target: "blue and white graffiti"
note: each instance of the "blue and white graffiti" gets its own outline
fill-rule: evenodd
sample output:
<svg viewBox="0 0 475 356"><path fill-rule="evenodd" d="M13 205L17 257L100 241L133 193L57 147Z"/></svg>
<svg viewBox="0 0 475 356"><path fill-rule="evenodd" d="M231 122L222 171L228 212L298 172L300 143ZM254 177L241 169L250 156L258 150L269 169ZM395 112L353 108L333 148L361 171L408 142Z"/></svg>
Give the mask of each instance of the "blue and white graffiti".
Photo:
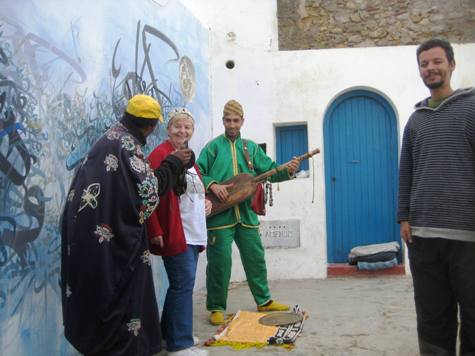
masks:
<svg viewBox="0 0 475 356"><path fill-rule="evenodd" d="M75 354L62 335L59 277L60 273L60 253L59 218L69 184L75 169L97 138L120 117L127 99L135 93L146 93L160 100L166 114L174 106L186 106L195 114L197 127L195 145L198 149L211 135L207 57L207 33L179 2L174 1L162 7L149 0L126 1L109 0L98 3L92 0L73 1L35 0L12 2L0 0L0 308L0 352L5 355L58 354ZM149 150L164 139L166 130L160 129L149 142ZM157 293L162 296L166 276L157 272Z"/></svg>

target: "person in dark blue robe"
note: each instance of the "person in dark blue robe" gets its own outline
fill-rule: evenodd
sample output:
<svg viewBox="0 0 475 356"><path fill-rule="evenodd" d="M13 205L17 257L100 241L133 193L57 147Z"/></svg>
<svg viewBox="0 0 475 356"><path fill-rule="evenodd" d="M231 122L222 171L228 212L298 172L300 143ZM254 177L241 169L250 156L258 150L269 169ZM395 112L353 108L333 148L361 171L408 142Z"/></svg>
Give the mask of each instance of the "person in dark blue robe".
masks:
<svg viewBox="0 0 475 356"><path fill-rule="evenodd" d="M86 355L116 356L151 355L161 350L161 336L158 309L154 291L149 248L144 222L158 204L159 197L175 186L178 175L182 173L192 154L191 150L181 150L169 155L155 172L151 169L141 149L159 121L163 121L160 105L153 97L141 94L130 98L121 121L107 131L93 146L83 161L72 182L62 216L61 229L62 240L61 277L63 320L66 338L80 352Z"/></svg>

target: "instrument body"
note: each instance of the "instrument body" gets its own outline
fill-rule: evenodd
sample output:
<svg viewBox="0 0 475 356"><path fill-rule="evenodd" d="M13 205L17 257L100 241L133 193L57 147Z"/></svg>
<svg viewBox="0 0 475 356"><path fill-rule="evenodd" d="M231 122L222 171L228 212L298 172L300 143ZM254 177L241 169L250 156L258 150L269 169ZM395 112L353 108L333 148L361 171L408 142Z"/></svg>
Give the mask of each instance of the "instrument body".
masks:
<svg viewBox="0 0 475 356"><path fill-rule="evenodd" d="M257 185L266 181L271 176L283 170L287 169L288 162L269 171L255 177L247 173L241 173L224 182L218 183L225 185L231 184L233 185L227 188L228 193L228 197L226 201L222 202L214 193L210 192L206 194L206 199L209 199L212 203L212 210L208 217L214 216L252 197L256 191ZM307 159L320 152L319 148L302 155L296 158L300 161Z"/></svg>
<svg viewBox="0 0 475 356"><path fill-rule="evenodd" d="M209 216L212 216L220 213L238 204L254 195L257 188L257 184L254 180L255 177L247 173L241 173L220 184L233 184L227 189L229 194L228 199L224 202L220 201L218 197L212 192L206 194L206 199L209 199L212 203L212 210Z"/></svg>

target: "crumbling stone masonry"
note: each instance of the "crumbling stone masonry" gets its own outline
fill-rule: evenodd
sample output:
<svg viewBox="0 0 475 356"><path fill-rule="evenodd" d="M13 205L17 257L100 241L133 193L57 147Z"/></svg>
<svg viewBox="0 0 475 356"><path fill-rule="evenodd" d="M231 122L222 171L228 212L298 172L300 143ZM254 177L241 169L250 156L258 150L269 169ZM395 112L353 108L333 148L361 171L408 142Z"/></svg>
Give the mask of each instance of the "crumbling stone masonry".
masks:
<svg viewBox="0 0 475 356"><path fill-rule="evenodd" d="M364 47L418 44L427 39L435 37L445 38L454 43L466 43L475 42L475 0L278 0L278 20L279 50L288 50L351 47Z"/></svg>

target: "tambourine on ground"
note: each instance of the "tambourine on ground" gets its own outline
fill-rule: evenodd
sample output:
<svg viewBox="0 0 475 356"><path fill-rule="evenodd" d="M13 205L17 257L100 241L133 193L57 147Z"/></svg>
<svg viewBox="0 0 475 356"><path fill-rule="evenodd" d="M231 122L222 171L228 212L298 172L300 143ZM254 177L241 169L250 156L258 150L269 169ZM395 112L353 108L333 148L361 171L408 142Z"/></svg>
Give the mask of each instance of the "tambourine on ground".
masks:
<svg viewBox="0 0 475 356"><path fill-rule="evenodd" d="M298 313L290 312L274 312L263 316L259 319L259 323L263 325L272 326L282 326L292 324L299 322L303 320L303 315Z"/></svg>

